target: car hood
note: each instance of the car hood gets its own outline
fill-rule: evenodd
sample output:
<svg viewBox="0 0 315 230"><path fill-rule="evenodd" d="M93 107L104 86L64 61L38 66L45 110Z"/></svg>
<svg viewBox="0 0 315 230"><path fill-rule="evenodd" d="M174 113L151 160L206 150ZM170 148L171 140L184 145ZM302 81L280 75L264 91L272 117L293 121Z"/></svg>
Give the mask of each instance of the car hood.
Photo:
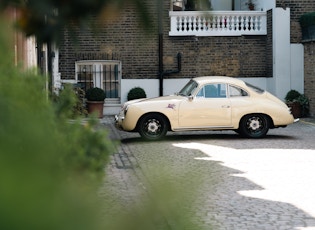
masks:
<svg viewBox="0 0 315 230"><path fill-rule="evenodd" d="M166 96L151 98L145 98L132 100L125 103L127 105L135 104L139 103L154 102L172 101L176 101L181 100L185 97L182 96L174 95L168 95L170 96Z"/></svg>

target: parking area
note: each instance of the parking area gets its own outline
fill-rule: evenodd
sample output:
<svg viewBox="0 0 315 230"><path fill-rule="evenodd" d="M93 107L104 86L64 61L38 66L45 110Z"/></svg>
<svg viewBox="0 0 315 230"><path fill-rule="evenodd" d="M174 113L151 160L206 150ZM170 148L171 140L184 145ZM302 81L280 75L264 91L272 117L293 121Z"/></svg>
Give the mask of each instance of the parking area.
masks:
<svg viewBox="0 0 315 230"><path fill-rule="evenodd" d="M108 174L105 186L109 187L117 195L116 200L120 200L122 203L132 205L137 202L139 195L147 193L146 186L160 180L165 177L175 185L182 186L185 190L186 195L193 197L192 215L195 222L201 225L206 229L315 229L315 178L315 126L312 120L303 120L286 128L270 130L266 138L262 139L244 139L232 131L216 132L199 132L169 133L166 139L156 142L144 142L137 133L128 133L117 131L113 126L113 117L105 117L102 122L110 130L112 138L122 142L113 158L111 163L107 170Z"/></svg>

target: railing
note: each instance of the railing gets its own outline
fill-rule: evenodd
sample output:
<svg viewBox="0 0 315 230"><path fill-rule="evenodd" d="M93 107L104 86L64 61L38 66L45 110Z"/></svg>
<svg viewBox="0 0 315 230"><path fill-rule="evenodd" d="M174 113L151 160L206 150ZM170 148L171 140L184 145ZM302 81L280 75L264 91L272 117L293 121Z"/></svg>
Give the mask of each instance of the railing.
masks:
<svg viewBox="0 0 315 230"><path fill-rule="evenodd" d="M253 35L267 35L266 23L267 19L266 12L258 11L169 11L170 21L170 30L169 35L172 36L230 36Z"/></svg>

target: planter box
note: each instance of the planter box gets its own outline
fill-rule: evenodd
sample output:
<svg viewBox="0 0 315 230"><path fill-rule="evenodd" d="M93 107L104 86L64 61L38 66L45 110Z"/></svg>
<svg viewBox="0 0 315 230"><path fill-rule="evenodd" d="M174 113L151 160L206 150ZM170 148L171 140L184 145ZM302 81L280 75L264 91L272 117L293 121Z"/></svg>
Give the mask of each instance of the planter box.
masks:
<svg viewBox="0 0 315 230"><path fill-rule="evenodd" d="M102 118L103 116L104 101L89 101L85 102L87 103L87 109L89 114L95 113L96 114L98 118Z"/></svg>
<svg viewBox="0 0 315 230"><path fill-rule="evenodd" d="M300 104L301 103L295 102L291 103L286 104L288 105L288 106L291 110L291 112L294 118L300 118L302 114L302 108Z"/></svg>

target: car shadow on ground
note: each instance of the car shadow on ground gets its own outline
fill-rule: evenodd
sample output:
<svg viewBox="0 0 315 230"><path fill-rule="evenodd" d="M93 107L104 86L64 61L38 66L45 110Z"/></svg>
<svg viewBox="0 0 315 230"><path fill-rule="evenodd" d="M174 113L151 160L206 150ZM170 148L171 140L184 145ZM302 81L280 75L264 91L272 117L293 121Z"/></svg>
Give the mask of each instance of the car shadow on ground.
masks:
<svg viewBox="0 0 315 230"><path fill-rule="evenodd" d="M293 136L283 135L267 135L266 137L257 139L243 137L236 133L220 133L222 134L214 133L199 133L197 132L193 134L181 133L173 133L169 134L162 139L158 140L156 140L160 142L167 141L185 141L189 140L193 141L200 140L198 141L209 140L237 140L241 141L248 140L257 140L261 141L268 140L297 140L297 138ZM156 141L152 141L146 140L137 135L133 135L132 137L128 137L121 140L121 142L125 143L150 142L156 142Z"/></svg>

